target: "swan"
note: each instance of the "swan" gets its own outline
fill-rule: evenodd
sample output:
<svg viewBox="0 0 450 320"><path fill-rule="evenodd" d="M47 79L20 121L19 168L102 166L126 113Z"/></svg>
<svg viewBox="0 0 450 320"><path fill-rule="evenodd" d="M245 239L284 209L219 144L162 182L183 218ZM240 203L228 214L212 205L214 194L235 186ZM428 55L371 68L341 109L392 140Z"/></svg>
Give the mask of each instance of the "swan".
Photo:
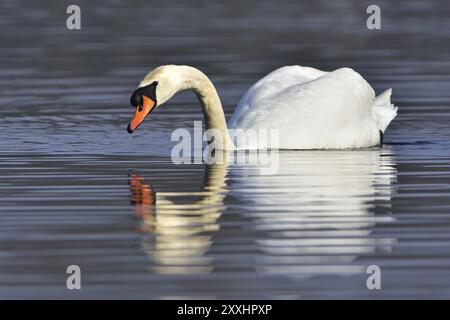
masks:
<svg viewBox="0 0 450 320"><path fill-rule="evenodd" d="M131 134L152 111L166 102L177 92L190 89L197 95L203 111L206 129L214 129L213 138L217 149L267 149L273 146L268 144L267 139L258 139L250 134L237 145L229 133L229 129L246 134L260 130L276 130L278 139L276 149L340 149L373 147L382 144L383 136L387 127L397 114L397 108L390 101L392 89L388 89L376 97L373 89L360 74L349 68L342 68L329 72L319 70L311 67L287 66L277 69L255 83L244 95L238 104L227 126L221 102L214 85L204 73L193 67L181 65L165 65L158 67L147 74L133 93L130 100L131 105L136 108L127 130Z"/></svg>

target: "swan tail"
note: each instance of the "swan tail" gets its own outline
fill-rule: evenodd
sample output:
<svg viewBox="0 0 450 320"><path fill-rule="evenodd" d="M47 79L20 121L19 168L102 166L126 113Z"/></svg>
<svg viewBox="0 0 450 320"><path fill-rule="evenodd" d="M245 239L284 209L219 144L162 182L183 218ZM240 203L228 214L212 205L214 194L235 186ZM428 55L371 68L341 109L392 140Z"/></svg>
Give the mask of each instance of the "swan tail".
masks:
<svg viewBox="0 0 450 320"><path fill-rule="evenodd" d="M372 114L376 121L379 129L384 133L386 129L392 120L396 117L398 108L391 103L390 99L392 92L392 88L386 90L375 98L374 106L372 110Z"/></svg>

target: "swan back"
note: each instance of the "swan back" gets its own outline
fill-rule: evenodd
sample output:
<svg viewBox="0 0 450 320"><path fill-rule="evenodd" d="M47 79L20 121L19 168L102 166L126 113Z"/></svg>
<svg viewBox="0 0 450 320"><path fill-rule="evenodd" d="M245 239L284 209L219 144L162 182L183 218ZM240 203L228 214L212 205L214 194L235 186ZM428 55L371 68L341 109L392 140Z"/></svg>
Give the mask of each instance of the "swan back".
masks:
<svg viewBox="0 0 450 320"><path fill-rule="evenodd" d="M341 68L331 72L325 72L313 68L296 66L289 66L276 70L259 81L249 89L239 103L230 121L229 128L246 130L275 129L279 131L279 149L323 149L356 148L375 146L380 143L379 121L375 118L372 111L375 104L375 92L360 74L349 68ZM246 145L240 147L248 149L262 149L266 148L256 139L245 139Z"/></svg>
<svg viewBox="0 0 450 320"><path fill-rule="evenodd" d="M316 79L326 73L326 72L311 67L291 66L285 66L273 71L254 84L244 95L239 102L229 123L230 128L236 127L236 126L240 119L250 107L267 98L278 94L283 90L293 85L305 83L310 81Z"/></svg>

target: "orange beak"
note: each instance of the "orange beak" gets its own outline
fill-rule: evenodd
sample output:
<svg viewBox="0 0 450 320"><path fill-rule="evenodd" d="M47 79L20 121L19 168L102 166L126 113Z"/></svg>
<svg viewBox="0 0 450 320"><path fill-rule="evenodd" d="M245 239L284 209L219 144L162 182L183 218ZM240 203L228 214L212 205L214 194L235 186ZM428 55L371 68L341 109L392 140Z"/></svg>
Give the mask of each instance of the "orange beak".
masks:
<svg viewBox="0 0 450 320"><path fill-rule="evenodd" d="M155 197L155 193L151 185L147 183L144 178L135 172L131 172L129 176L130 179L129 182L131 194L130 200L131 204L136 205L154 205L156 201Z"/></svg>
<svg viewBox="0 0 450 320"><path fill-rule="evenodd" d="M133 131L137 128L156 106L156 102L153 100L143 95L142 97L143 101L142 106L140 106L136 107L136 109L132 119L131 120L127 128L128 133L133 133Z"/></svg>

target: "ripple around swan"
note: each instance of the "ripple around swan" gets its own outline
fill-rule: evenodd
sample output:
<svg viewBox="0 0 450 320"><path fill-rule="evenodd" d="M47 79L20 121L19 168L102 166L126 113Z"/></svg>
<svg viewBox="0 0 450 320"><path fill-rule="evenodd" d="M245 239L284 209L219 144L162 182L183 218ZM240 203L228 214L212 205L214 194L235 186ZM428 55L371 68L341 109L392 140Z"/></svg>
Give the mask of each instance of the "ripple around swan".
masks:
<svg viewBox="0 0 450 320"><path fill-rule="evenodd" d="M166 298L178 296L200 297L212 294L217 297L232 297L238 292L240 297L295 297L334 296L342 292L349 296L368 295L364 281L365 267L375 262L384 268L393 290L410 276L426 282L429 277L421 273L424 268L443 272L450 262L443 254L448 248L447 239L448 225L437 222L446 218L446 206L439 209L427 200L449 196L448 186L439 193L415 193L421 185L413 182L416 177L413 161L400 164L393 148L386 148L361 151L323 151L283 152L279 153L280 171L273 175L261 175L257 163L246 165L172 165L170 158L139 156L103 156L87 155L45 156L33 154L0 157L5 181L0 185L1 203L2 283L14 282L44 290L45 296L62 295L68 297L68 293L58 287L58 270L76 261L85 269L87 287L83 295L94 297L107 288L109 297L138 296ZM447 171L446 159L429 161L429 173L421 173L431 179ZM417 212L396 210L404 201L410 201L410 195L421 199L415 206ZM18 287L7 295L33 296L32 292L24 292ZM428 217L418 214L423 208L433 209L435 213ZM402 194L398 192L399 179L413 179L404 185ZM324 295L325 282L333 289ZM397 170L406 165L400 177ZM433 253L428 251L429 245L435 249Z"/></svg>

